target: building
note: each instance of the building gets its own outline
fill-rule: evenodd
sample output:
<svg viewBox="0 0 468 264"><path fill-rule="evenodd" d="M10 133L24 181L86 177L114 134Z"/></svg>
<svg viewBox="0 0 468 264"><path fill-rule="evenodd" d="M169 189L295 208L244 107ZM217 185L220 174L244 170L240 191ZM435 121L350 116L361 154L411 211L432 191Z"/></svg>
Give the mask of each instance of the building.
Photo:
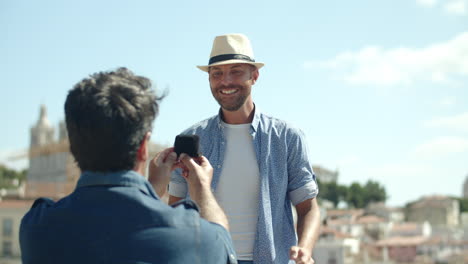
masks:
<svg viewBox="0 0 468 264"><path fill-rule="evenodd" d="M423 237L430 237L432 234L432 228L428 221L421 223L406 222L402 223L392 223L389 232L388 237L416 237L414 236Z"/></svg>
<svg viewBox="0 0 468 264"><path fill-rule="evenodd" d="M313 170L319 182L320 181L322 183L326 183L337 182L339 174L338 171L332 171L328 169L324 168L320 166L313 166Z"/></svg>
<svg viewBox="0 0 468 264"><path fill-rule="evenodd" d="M6 264L21 263L20 257L21 255L19 244L19 228L23 215L28 211L32 204L33 200L4 200L0 202L0 225L1 223L0 235L1 239L0 240L0 264Z"/></svg>
<svg viewBox="0 0 468 264"><path fill-rule="evenodd" d="M461 256L464 257L464 256L468 257L468 241L458 240L451 240L441 237L432 237L424 242L423 244L418 247L418 254L429 256L431 259L436 260L437 263L468 263L468 262L461 262L454 261L450 260Z"/></svg>
<svg viewBox="0 0 468 264"><path fill-rule="evenodd" d="M435 196L430 196L424 197L414 202L409 203L406 207L406 213L407 221L412 222L423 223L424 221L428 221L432 227L448 227L450 228L459 226L459 219L460 215L459 208L459 203L456 199L444 196Z"/></svg>
<svg viewBox="0 0 468 264"><path fill-rule="evenodd" d="M393 223L400 223L404 221L405 217L404 212L402 208L391 207L387 207L384 202L372 202L374 203L369 203L367 207L365 209L365 213L368 214L375 215L385 219L386 220Z"/></svg>
<svg viewBox="0 0 468 264"><path fill-rule="evenodd" d="M313 256L315 263L332 264L350 264L354 263L360 252L360 241L356 238L344 233L342 233L333 229L322 226L319 238L314 248Z"/></svg>
<svg viewBox="0 0 468 264"><path fill-rule="evenodd" d="M363 226L357 223L358 218L364 214L364 209L348 209L346 210L327 210L326 226L337 231L341 233L349 234L354 237L359 237L363 236L364 232Z"/></svg>
<svg viewBox="0 0 468 264"><path fill-rule="evenodd" d="M366 242L370 242L378 240L386 236L391 225L390 223L383 218L375 215L363 215L357 219L357 224L362 227L363 232L364 236L363 238Z"/></svg>
<svg viewBox="0 0 468 264"><path fill-rule="evenodd" d="M376 215L366 214L365 213L364 209L350 209L346 210L327 210L327 218L324 224L329 228L335 230L341 233L349 234L353 237L358 237L364 243L372 243L387 236L392 225L392 223L383 218Z"/></svg>
<svg viewBox="0 0 468 264"><path fill-rule="evenodd" d="M420 236L421 237L392 237L385 239L379 240L376 245L380 251L382 256L382 260L390 260L398 262L415 263L416 258L418 254L418 248L426 242L429 238Z"/></svg>
<svg viewBox="0 0 468 264"><path fill-rule="evenodd" d="M468 174L465 178L464 185L463 183L462 197L464 198L468 198Z"/></svg>
<svg viewBox="0 0 468 264"><path fill-rule="evenodd" d="M65 125L62 121L59 125L59 137L54 139L55 130L51 125L47 117L47 111L45 106L41 105L39 118L36 123L31 129L31 136L29 154L29 166L26 183L25 192L25 197L32 199L43 196L58 199L72 192L79 175L79 170L76 165L73 157L69 151L69 147Z"/></svg>

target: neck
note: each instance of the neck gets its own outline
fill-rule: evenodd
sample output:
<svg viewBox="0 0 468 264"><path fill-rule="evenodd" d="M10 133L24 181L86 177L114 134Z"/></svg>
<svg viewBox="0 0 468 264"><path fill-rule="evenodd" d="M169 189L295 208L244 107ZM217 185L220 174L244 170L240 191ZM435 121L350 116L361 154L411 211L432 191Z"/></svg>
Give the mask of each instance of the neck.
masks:
<svg viewBox="0 0 468 264"><path fill-rule="evenodd" d="M255 106L253 102L247 103L244 106L239 109L235 111L228 111L224 109L222 109L223 119L223 121L227 123L228 124L242 124L251 123L253 119L255 111Z"/></svg>
<svg viewBox="0 0 468 264"><path fill-rule="evenodd" d="M146 172L146 162L140 161L138 160L135 165L134 169L132 170L138 173L143 176L145 176Z"/></svg>

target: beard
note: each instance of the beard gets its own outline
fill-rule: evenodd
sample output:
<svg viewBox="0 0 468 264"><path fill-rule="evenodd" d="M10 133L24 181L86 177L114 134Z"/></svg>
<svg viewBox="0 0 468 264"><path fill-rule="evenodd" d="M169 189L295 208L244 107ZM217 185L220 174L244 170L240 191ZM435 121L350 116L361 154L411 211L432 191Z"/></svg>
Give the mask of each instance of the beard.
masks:
<svg viewBox="0 0 468 264"><path fill-rule="evenodd" d="M229 86L221 85L223 86L219 86L214 89L212 89L212 93L214 97L218 103L224 110L231 111L236 111L240 109L244 104L250 94L248 91L249 91L248 87L245 87L241 85L227 85ZM225 98L226 96L220 94L220 90L222 90L223 89L236 89L238 90L235 95L234 95L229 98Z"/></svg>

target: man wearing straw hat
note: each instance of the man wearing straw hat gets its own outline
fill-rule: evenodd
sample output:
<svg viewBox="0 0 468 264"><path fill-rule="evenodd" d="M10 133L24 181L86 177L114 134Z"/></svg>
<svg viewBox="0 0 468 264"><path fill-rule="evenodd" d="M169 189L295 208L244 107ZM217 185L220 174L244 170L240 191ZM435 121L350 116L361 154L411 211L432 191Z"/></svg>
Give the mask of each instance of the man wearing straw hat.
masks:
<svg viewBox="0 0 468 264"><path fill-rule="evenodd" d="M318 188L309 158L304 134L300 130L281 120L262 113L252 99L251 90L259 76L259 69L265 65L254 60L252 47L248 38L241 34L228 34L215 37L210 57L209 65L197 67L208 74L211 91L221 108L218 114L194 125L182 133L187 134L196 134L200 137L201 151L214 167L212 186L216 197L228 216L231 233L240 263L269 263L314 263L311 254L319 232L320 214L316 199ZM188 196L187 184L178 171L172 175L169 190L169 204ZM297 212L297 237L293 216L293 204Z"/></svg>

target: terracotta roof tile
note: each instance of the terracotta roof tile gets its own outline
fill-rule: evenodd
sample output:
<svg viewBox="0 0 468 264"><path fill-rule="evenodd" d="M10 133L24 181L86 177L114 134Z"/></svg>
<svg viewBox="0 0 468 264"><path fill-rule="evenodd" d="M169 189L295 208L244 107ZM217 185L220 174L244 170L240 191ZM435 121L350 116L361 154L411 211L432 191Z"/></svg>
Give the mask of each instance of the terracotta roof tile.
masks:
<svg viewBox="0 0 468 264"><path fill-rule="evenodd" d="M368 216L363 216L358 219L357 222L357 223L362 224L381 223L385 222L385 219L382 218L374 215L366 215Z"/></svg>
<svg viewBox="0 0 468 264"><path fill-rule="evenodd" d="M392 237L378 241L376 245L379 246L416 246L424 244L428 239L428 238L422 236L402 237L398 236L396 237Z"/></svg>
<svg viewBox="0 0 468 264"><path fill-rule="evenodd" d="M25 208L29 209L32 205L34 201L35 200L4 200L0 201L0 209L4 209L9 208L7 209L20 208Z"/></svg>

